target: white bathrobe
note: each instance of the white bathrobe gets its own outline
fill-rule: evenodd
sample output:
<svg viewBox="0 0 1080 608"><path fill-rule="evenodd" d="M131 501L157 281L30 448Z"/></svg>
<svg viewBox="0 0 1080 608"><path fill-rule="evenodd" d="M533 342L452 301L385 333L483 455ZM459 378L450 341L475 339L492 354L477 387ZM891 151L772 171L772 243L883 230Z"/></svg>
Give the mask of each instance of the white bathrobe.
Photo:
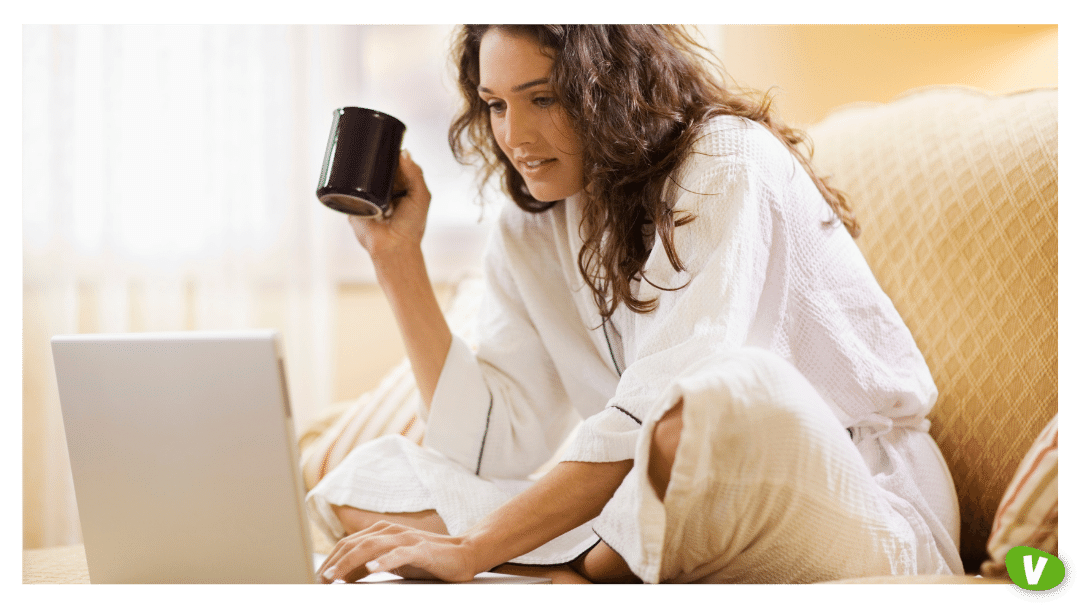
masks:
<svg viewBox="0 0 1080 608"><path fill-rule="evenodd" d="M568 563L603 538L645 580L807 580L872 573L960 572L956 498L946 466L926 430L937 390L913 338L851 239L798 162L772 134L756 123L732 117L715 118L669 182L666 196L697 219L675 230L673 242L686 270L676 273L658 239L634 288L639 299L659 299L655 312L637 315L620 306L606 326L578 269L580 202L575 196L538 215L506 205L485 257L487 291L477 318L477 349L454 338L431 404L423 448L399 438L382 438L357 449L308 495L309 511L333 539L344 533L328 505L343 504L384 513L436 509L453 535L462 532L530 483L524 479L551 456L573 430L563 461L604 462L636 459L635 467L598 518L513 561L526 564ZM675 467L703 451L725 428L759 449L776 437L768 417L752 425L716 400L733 399L727 384L744 382L747 374L800 388L787 392L808 403L810 428L799 423L781 432L815 437L799 453L770 448L763 457L812 461L818 472L772 482L784 492L784 505L799 502L787 494L797 485L831 510L860 512L842 523L815 520L814 525L874 528L874 540L835 552L853 552L844 563L870 563L869 571L837 569L787 576L756 563L738 565L738 555L781 551L801 555L784 544L820 545L821 541L798 531L812 524L790 517L767 518L740 532L745 539L719 538L699 551L725 554L720 561L707 556L681 566L674 539L675 498L661 504L646 479L648 443L655 420L681 398L687 402L683 427L713 436L683 432ZM718 482L714 471L726 471L723 449L691 479L674 470L669 494L681 497L680 482L706 490L680 507L694 513L732 487L745 488L731 494L755 510L758 475L796 475L738 471ZM704 526L728 532L750 520L729 503L715 505ZM737 406L768 411L776 397L751 386ZM780 525L792 527L763 537L762 531ZM720 371L733 357L739 372ZM739 360L762 364L752 373Z"/></svg>

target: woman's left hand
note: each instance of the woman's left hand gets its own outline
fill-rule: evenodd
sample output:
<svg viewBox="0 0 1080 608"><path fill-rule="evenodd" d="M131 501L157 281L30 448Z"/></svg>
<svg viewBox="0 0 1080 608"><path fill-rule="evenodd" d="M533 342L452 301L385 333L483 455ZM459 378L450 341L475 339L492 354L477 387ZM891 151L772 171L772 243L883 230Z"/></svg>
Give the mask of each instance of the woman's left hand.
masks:
<svg viewBox="0 0 1080 608"><path fill-rule="evenodd" d="M471 580L480 570L476 568L474 552L464 539L420 530L386 522L381 522L362 531L343 538L324 562L317 575L322 582L329 583L336 581L354 582L376 572L389 572L405 578L437 579L449 582L462 582Z"/></svg>

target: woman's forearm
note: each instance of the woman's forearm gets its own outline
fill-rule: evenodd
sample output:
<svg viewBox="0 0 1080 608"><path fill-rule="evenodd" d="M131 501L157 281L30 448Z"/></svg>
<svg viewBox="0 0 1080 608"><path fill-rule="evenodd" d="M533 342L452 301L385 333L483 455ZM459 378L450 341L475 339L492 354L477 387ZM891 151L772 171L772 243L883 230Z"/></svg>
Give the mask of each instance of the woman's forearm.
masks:
<svg viewBox="0 0 1080 608"><path fill-rule="evenodd" d="M562 462L530 488L482 520L464 535L463 540L470 548L477 561L474 565L478 572L486 571L532 550L598 516L633 466L632 460L604 463Z"/></svg>
<svg viewBox="0 0 1080 608"><path fill-rule="evenodd" d="M342 539L323 563L318 574L324 582L358 580L374 572L393 572L407 578L434 578L454 582L468 581L481 572L488 571L598 516L634 464L632 460L606 463L562 462L533 486L498 509L461 536L453 537L384 521Z"/></svg>
<svg viewBox="0 0 1080 608"><path fill-rule="evenodd" d="M419 391L425 405L430 406L436 386L452 342L452 334L440 308L428 275L422 252L418 245L390 254L373 256L377 279L387 298L396 319Z"/></svg>

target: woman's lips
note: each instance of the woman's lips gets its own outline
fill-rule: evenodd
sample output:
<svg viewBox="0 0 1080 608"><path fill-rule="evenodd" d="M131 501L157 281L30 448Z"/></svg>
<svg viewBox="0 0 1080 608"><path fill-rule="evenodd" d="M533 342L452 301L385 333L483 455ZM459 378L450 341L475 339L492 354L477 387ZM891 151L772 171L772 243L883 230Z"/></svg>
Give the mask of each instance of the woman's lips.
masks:
<svg viewBox="0 0 1080 608"><path fill-rule="evenodd" d="M545 159L536 159L522 160L517 163L520 171L524 176L533 177L546 171L558 159L552 158Z"/></svg>

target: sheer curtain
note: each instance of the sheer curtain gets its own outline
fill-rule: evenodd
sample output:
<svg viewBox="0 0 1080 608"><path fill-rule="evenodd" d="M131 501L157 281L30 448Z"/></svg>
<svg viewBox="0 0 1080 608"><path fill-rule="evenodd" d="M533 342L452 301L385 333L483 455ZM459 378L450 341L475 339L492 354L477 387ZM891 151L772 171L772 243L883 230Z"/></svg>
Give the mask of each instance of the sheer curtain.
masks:
<svg viewBox="0 0 1080 608"><path fill-rule="evenodd" d="M433 206L429 245L446 267L433 272L438 278L476 258L484 236L469 196L469 175L450 161L444 134L454 104L444 74L447 27L287 26L25 26L23 32L23 335L23 398L24 548L81 542L48 338L60 333L197 330L275 327L281 330L297 426L331 400L334 302L338 282L370 277L369 264L351 238L344 217L319 205L313 194L334 107L366 104L396 115L410 125L405 144L424 164L427 177L455 194Z"/></svg>

